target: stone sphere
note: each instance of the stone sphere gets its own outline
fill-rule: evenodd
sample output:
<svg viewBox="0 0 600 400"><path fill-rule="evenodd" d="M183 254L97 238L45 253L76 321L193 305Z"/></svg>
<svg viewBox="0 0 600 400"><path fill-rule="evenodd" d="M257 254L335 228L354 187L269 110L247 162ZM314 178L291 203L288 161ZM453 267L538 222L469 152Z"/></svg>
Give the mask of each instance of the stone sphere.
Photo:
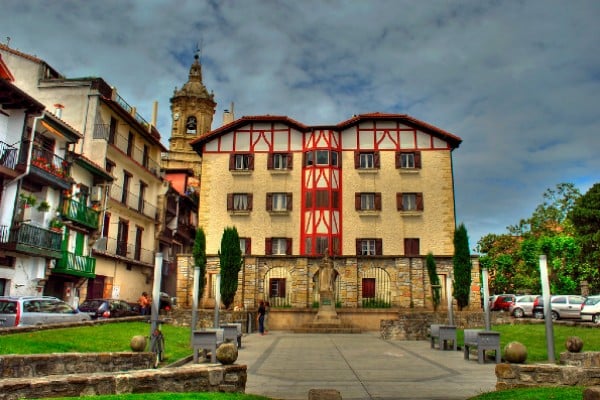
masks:
<svg viewBox="0 0 600 400"><path fill-rule="evenodd" d="M218 361L222 364L226 365L233 364L237 360L238 356L238 350L236 345L232 342L225 342L218 347L216 351L216 357Z"/></svg>
<svg viewBox="0 0 600 400"><path fill-rule="evenodd" d="M142 335L135 335L137 336L133 336L130 342L130 346L133 352L142 352L145 350L147 342L146 337Z"/></svg>
<svg viewBox="0 0 600 400"><path fill-rule="evenodd" d="M522 343L514 341L507 344L504 348L504 357L507 362L512 363L524 363L527 358L527 351L526 347Z"/></svg>
<svg viewBox="0 0 600 400"><path fill-rule="evenodd" d="M577 353L581 352L584 343L583 342L581 338L576 336L572 336L567 338L566 343L566 347L569 352L573 353Z"/></svg>

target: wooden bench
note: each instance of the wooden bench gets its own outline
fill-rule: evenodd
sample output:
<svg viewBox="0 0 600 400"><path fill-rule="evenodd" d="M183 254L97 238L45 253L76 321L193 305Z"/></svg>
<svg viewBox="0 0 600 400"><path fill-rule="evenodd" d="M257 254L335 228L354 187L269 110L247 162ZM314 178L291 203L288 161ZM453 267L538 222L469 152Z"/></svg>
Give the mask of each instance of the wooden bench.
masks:
<svg viewBox="0 0 600 400"><path fill-rule="evenodd" d="M501 363L500 340L500 333L493 331L486 331L482 329L464 329L464 359L468 361L471 348L476 347L478 352L478 363L482 364L485 363L485 350L494 350L496 363Z"/></svg>
<svg viewBox="0 0 600 400"><path fill-rule="evenodd" d="M224 330L224 339L225 341L229 340L235 343L239 349L242 347L242 323L229 323L227 324L223 324L219 326Z"/></svg>
<svg viewBox="0 0 600 400"><path fill-rule="evenodd" d="M430 332L431 348L435 348L435 340L438 340L440 350L446 350L450 349L448 342L452 340L453 344L452 348L455 352L457 349L457 340L456 325L450 325L432 324L430 327Z"/></svg>
<svg viewBox="0 0 600 400"><path fill-rule="evenodd" d="M208 358L208 352L210 349L211 355L211 362L216 364L216 348L224 341L223 337L224 333L223 329L205 329L193 331L192 339L193 355L193 362L198 363L198 352L202 350L203 358Z"/></svg>

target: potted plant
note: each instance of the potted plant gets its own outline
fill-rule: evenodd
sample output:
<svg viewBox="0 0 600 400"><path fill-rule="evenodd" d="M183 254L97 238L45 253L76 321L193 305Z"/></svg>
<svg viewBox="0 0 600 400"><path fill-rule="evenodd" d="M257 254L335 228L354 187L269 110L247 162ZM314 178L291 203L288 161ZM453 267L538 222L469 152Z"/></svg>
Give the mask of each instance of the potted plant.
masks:
<svg viewBox="0 0 600 400"><path fill-rule="evenodd" d="M64 223L59 219L58 218L54 218L50 221L49 226L50 230L57 232L62 232L62 228L64 227Z"/></svg>
<svg viewBox="0 0 600 400"><path fill-rule="evenodd" d="M37 210L40 212L47 212L50 208L50 204L46 201L44 200L38 205Z"/></svg>
<svg viewBox="0 0 600 400"><path fill-rule="evenodd" d="M32 194L30 194L20 193L19 196L21 200L24 207L24 208L28 208L34 206L37 202L37 198Z"/></svg>

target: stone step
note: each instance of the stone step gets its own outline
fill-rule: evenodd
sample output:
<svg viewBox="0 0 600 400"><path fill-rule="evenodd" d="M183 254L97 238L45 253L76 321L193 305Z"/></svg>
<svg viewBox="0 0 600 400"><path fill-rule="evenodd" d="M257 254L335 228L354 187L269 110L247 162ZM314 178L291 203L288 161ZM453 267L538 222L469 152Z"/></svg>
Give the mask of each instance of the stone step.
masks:
<svg viewBox="0 0 600 400"><path fill-rule="evenodd" d="M362 330L359 328L351 326L347 326L337 325L333 324L329 326L322 324L310 324L301 327L292 329L293 333L325 333L342 334L346 333L351 334L357 334L362 333Z"/></svg>

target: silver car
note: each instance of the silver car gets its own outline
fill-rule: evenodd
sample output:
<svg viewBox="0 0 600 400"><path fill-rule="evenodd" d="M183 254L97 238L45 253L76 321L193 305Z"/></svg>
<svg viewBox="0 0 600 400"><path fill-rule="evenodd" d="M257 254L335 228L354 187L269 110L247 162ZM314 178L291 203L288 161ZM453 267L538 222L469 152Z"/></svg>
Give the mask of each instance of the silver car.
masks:
<svg viewBox="0 0 600 400"><path fill-rule="evenodd" d="M55 297L45 296L22 296L16 297L4 296L0 296L0 326L7 327L38 325L43 325L57 323L88 321L92 318L86 313L82 313L65 302Z"/></svg>
<svg viewBox="0 0 600 400"><path fill-rule="evenodd" d="M551 316L553 320L570 318L573 319L579 319L581 316L581 309L586 299L585 297L578 295L554 295L550 297L551 311ZM544 310L542 297L535 303L533 310L534 317L541 319L544 319Z"/></svg>
<svg viewBox="0 0 600 400"><path fill-rule="evenodd" d="M522 295L516 297L515 302L509 306L509 310L510 314L516 318L521 318L525 316L529 317L533 316L533 310L534 302L539 295Z"/></svg>
<svg viewBox="0 0 600 400"><path fill-rule="evenodd" d="M584 321L590 321L596 324L600 324L600 295L588 296L585 301L581 310L581 319Z"/></svg>

